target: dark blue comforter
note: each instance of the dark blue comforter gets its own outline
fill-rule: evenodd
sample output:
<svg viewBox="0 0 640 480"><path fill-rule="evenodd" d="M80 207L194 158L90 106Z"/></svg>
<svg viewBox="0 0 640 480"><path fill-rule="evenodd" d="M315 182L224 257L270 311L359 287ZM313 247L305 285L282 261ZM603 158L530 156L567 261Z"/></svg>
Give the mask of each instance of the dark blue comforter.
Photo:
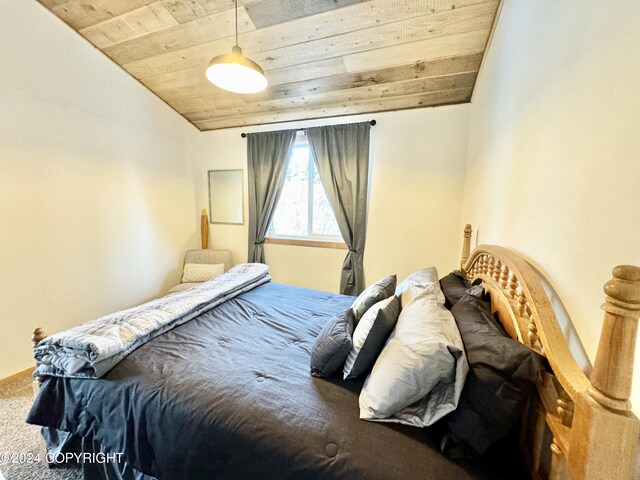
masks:
<svg viewBox="0 0 640 480"><path fill-rule="evenodd" d="M326 380L312 377L309 372L310 347L327 319L352 304L351 297L270 283L255 288L156 338L136 350L100 380L57 378L46 379L27 421L90 439L107 452L123 452L127 464L147 475L166 480L257 479L429 479L522 478L523 472L505 461L458 465L439 454L437 430L359 421L358 396L363 381Z"/></svg>

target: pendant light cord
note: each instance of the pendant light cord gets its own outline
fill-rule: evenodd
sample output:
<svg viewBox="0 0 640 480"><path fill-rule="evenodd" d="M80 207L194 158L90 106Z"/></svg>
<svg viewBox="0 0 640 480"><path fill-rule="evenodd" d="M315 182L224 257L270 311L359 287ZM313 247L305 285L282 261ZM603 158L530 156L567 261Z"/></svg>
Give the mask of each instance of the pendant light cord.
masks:
<svg viewBox="0 0 640 480"><path fill-rule="evenodd" d="M235 0L235 43L237 47L238 45L238 2L239 1Z"/></svg>

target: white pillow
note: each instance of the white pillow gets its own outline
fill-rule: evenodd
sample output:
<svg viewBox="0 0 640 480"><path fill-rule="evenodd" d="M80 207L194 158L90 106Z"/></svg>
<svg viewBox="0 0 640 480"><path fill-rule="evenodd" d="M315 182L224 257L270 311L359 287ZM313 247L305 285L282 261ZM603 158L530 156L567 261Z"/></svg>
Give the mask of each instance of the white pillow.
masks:
<svg viewBox="0 0 640 480"><path fill-rule="evenodd" d="M453 316L444 306L444 296L437 281L412 299L402 310L395 328L375 363L371 373L365 382L359 398L360 418L365 420L395 422L420 427L430 425L457 407L468 369L463 344Z"/></svg>
<svg viewBox="0 0 640 480"><path fill-rule="evenodd" d="M188 263L184 265L182 283L203 282L220 275L224 273L225 263L217 264L204 264Z"/></svg>
<svg viewBox="0 0 640 480"><path fill-rule="evenodd" d="M419 293L433 284L439 281L438 273L436 267L432 267L420 270L418 270L407 277L396 287L395 294L399 299L402 308L406 305Z"/></svg>

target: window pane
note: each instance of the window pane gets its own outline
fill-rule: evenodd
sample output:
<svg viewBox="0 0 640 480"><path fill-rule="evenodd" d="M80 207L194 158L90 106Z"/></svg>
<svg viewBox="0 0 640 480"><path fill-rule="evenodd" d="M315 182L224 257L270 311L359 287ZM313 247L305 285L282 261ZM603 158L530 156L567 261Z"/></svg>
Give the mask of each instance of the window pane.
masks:
<svg viewBox="0 0 640 480"><path fill-rule="evenodd" d="M309 206L308 197L308 148L295 147L286 174L282 192L272 222L272 229L276 235L308 236L308 210Z"/></svg>
<svg viewBox="0 0 640 480"><path fill-rule="evenodd" d="M328 235L340 237L341 235L333 212L330 205L316 168L314 163L311 161L313 172L313 218L312 233L315 235Z"/></svg>
<svg viewBox="0 0 640 480"><path fill-rule="evenodd" d="M285 177L282 193L271 223L269 231L270 235L295 237L324 236L341 238L339 229L313 161L310 158L309 144L304 143L295 146Z"/></svg>

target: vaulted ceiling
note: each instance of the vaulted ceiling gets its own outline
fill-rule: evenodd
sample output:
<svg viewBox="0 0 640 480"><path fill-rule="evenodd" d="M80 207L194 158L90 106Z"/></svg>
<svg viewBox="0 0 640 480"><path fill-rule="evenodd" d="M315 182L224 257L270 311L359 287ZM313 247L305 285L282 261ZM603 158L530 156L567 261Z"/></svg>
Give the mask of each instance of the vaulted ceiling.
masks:
<svg viewBox="0 0 640 480"><path fill-rule="evenodd" d="M269 82L268 90L257 94L243 95L226 92L208 83L204 74L208 61L216 55L229 53L234 43L234 0L38 0L47 8L201 130L208 130L238 126L469 102L500 0L238 0L239 44L244 53L262 66Z"/></svg>

